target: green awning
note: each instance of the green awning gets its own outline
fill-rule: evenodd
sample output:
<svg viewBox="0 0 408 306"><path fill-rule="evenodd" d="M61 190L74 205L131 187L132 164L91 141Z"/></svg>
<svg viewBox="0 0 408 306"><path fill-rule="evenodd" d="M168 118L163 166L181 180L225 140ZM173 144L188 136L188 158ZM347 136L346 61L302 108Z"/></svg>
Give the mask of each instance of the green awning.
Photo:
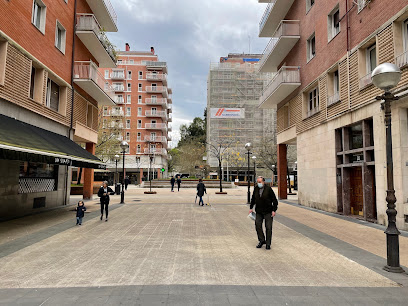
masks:
<svg viewBox="0 0 408 306"><path fill-rule="evenodd" d="M53 164L73 166L85 168L106 169L106 165L96 157L71 140L67 137L43 129L0 114L0 159L28 161L35 162L41 162L49 164Z"/></svg>

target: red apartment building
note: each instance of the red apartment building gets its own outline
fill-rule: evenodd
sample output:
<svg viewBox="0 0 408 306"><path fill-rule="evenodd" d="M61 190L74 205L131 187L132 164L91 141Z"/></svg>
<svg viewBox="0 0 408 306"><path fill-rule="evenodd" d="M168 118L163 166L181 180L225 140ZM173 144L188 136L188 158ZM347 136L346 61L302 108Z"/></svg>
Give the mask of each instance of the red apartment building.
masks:
<svg viewBox="0 0 408 306"><path fill-rule="evenodd" d="M259 0L260 3L268 3L260 24L259 37L271 37L260 63L260 72L276 72L275 76L265 89L260 99L260 108L277 108L279 198L285 199L287 195L286 182L287 161L286 156L287 144L296 144L297 150L298 191L300 204L347 215L353 215L382 224L387 224L386 208L385 139L384 112L375 98L382 92L372 84L371 73L375 67L385 62L394 63L402 70L402 80L393 91L400 99L392 104L394 172L394 177L398 211L397 224L399 228L408 229L408 130L407 125L408 103L408 2L404 0L383 1L373 0Z"/></svg>
<svg viewBox="0 0 408 306"><path fill-rule="evenodd" d="M71 166L84 168L84 198L91 198L93 186L93 169L106 167L94 155L97 139L98 107L102 105L114 105L113 94L103 77L98 71L98 67L116 67L116 60L112 46L104 33L117 31L116 16L109 0L28 0L23 3L19 1L0 1L0 104L0 181L3 187L0 191L0 219L10 218L66 204L69 198Z"/></svg>
<svg viewBox="0 0 408 306"><path fill-rule="evenodd" d="M171 140L169 134L172 128L169 124L172 120L172 89L168 86L167 63L160 61L153 48L149 51L131 51L128 43L126 49L118 52L117 68L111 69L100 69L100 71L109 82L115 93L114 99L117 105L116 107L103 107L103 124L108 134L110 124L123 126L122 135L118 135L120 139L126 140L129 144L129 151L126 155L125 162L125 171L133 183L139 183L143 180L158 178L165 176L167 172L167 157L168 141ZM107 167L114 172L116 166L112 163ZM123 173L122 161L118 171ZM160 171L164 168L165 172Z"/></svg>

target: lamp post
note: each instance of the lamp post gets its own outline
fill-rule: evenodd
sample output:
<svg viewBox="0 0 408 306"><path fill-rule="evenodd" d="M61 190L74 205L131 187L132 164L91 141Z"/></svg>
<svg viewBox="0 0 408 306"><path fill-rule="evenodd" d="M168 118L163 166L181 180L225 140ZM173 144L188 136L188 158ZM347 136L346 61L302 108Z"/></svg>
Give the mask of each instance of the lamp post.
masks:
<svg viewBox="0 0 408 306"><path fill-rule="evenodd" d="M149 169L149 177L150 191L151 194L152 190L152 178L153 172L151 176L150 173L150 172L152 168L152 163L154 156L150 153L149 156L150 160ZM148 151L150 152L150 150Z"/></svg>
<svg viewBox="0 0 408 306"><path fill-rule="evenodd" d="M118 168L117 170L118 163L120 159L120 157L117 153L114 157L114 158L116 165L115 177L114 181L115 189L116 194L119 195L119 192L116 191L116 187L118 178Z"/></svg>
<svg viewBox="0 0 408 306"><path fill-rule="evenodd" d="M252 158L254 165L254 184L255 186L256 176L256 156L252 156Z"/></svg>
<svg viewBox="0 0 408 306"><path fill-rule="evenodd" d="M248 184L247 200L247 204L251 203L250 202L250 179L249 175L250 169L250 155L253 153L249 152L252 150L252 145L251 143L247 143L246 145L245 143L245 149L247 150L248 160L247 180Z"/></svg>
<svg viewBox="0 0 408 306"><path fill-rule="evenodd" d="M375 98L378 100L384 100L381 106L385 113L386 141L387 182L387 194L386 198L387 204L388 226L385 232L387 239L387 264L384 268L385 271L396 273L402 273L405 271L400 267L399 244L399 237L400 233L396 225L396 217L397 213L395 205L396 201L393 177L393 164L392 143L391 120L391 102L399 99L390 91L399 83L401 76L401 71L396 65L389 63L385 63L376 67L372 73L372 81L375 86L384 91L383 95Z"/></svg>
<svg viewBox="0 0 408 306"><path fill-rule="evenodd" d="M123 159L123 174L122 187L121 196L121 200L120 204L124 204L124 190L125 172L125 154L128 148L129 148L129 144L125 141L122 141L120 145L121 149L122 149Z"/></svg>

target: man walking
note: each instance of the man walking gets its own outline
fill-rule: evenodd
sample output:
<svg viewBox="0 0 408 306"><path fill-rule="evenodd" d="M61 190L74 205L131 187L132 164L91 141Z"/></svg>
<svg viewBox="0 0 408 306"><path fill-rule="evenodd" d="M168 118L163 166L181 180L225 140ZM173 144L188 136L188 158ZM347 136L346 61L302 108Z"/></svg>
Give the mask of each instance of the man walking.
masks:
<svg viewBox="0 0 408 306"><path fill-rule="evenodd" d="M271 187L265 185L265 179L262 177L258 177L257 184L254 189L250 207L250 213L252 213L254 205L256 205L256 213L255 226L259 242L256 248L262 248L263 245L266 244L266 249L270 250L271 246L272 232L273 217L275 216L278 205L278 201L276 197L274 192ZM263 220L265 220L266 234L266 241L263 229Z"/></svg>
<svg viewBox="0 0 408 306"><path fill-rule="evenodd" d="M180 176L177 176L177 182L178 192L179 192L181 184L181 180Z"/></svg>
<svg viewBox="0 0 408 306"><path fill-rule="evenodd" d="M203 196L207 193L206 190L206 188L204 184L202 179L200 177L197 187L197 195L199 198L199 204L200 206L204 206Z"/></svg>
<svg viewBox="0 0 408 306"><path fill-rule="evenodd" d="M175 182L176 181L174 177L175 176L172 176L170 181L171 185L171 192L174 192L174 188Z"/></svg>

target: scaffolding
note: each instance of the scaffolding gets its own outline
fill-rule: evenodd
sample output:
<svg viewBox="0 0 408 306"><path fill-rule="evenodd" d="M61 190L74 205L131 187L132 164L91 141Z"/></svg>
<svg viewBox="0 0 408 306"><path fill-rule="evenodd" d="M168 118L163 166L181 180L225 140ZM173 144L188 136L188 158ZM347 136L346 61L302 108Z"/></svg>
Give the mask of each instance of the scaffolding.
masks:
<svg viewBox="0 0 408 306"><path fill-rule="evenodd" d="M228 145L230 154L245 153L244 145L248 142L252 142L255 152L257 147L259 148L263 140L274 141L276 144L276 110L270 109L258 109L259 99L264 89L273 76L270 74L262 74L258 73L259 64L254 61L248 62L242 61L237 62L211 63L208 77L207 100L207 142L217 146L221 145ZM242 109L244 112L244 118L211 118L211 109L230 108ZM211 167L216 167L218 163L217 159L208 154L208 162Z"/></svg>

